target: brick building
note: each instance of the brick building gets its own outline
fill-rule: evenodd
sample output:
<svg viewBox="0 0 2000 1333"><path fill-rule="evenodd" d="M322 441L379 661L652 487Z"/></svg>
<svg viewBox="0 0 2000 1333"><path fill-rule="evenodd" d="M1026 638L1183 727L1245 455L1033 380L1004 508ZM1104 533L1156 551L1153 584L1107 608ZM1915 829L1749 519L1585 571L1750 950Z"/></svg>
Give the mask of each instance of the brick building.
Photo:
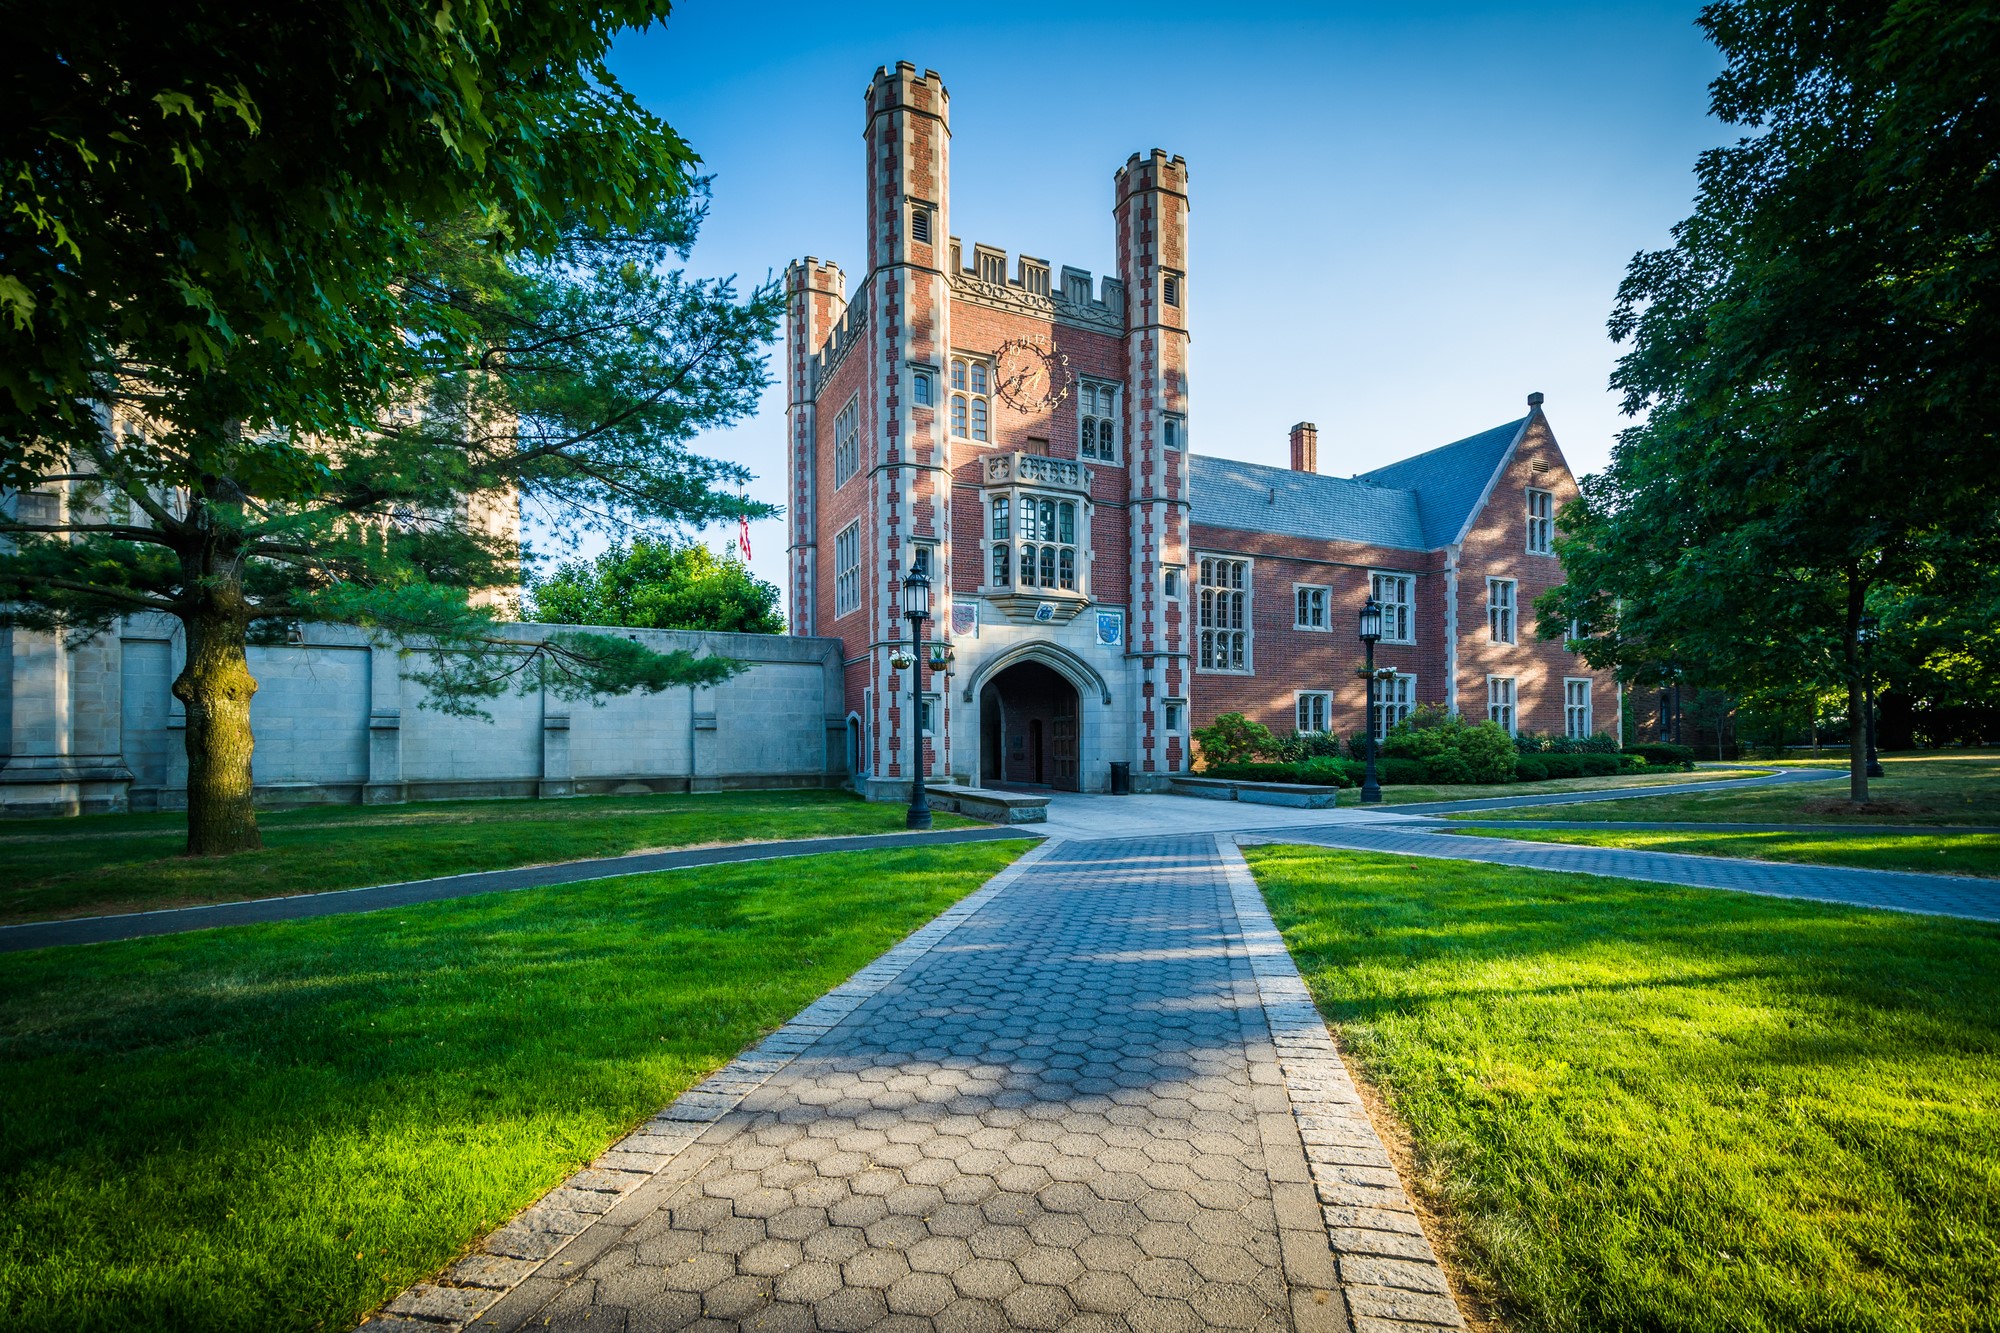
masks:
<svg viewBox="0 0 2000 1333"><path fill-rule="evenodd" d="M884 796L908 790L912 716L900 582L913 567L933 581L931 638L951 648L942 671L923 653L925 771L935 778L1103 791L1113 762L1127 762L1142 790L1189 766L1189 729L1236 710L1278 729L1359 731L1366 701L1353 613L1372 591L1386 606L1384 722L1431 702L1527 731L1616 729L1616 684L1533 631L1532 600L1561 576L1550 546L1554 510L1577 490L1535 394L1524 418L1352 479L1318 475L1316 428L1294 427L1289 470L1191 453L1187 164L1158 150L1132 157L1114 174L1115 277L961 241L951 224L949 96L937 74L906 64L878 70L866 93L867 271L850 290L839 266L810 256L787 267L789 594L793 633L836 636L845 644L848 765L865 791Z"/></svg>

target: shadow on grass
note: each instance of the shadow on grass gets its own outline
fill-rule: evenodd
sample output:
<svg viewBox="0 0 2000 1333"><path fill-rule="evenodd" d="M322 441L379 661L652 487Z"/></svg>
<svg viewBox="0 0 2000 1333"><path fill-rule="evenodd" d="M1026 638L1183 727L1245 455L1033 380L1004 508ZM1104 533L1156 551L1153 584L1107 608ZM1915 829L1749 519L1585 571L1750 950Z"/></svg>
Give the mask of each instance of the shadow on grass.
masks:
<svg viewBox="0 0 2000 1333"><path fill-rule="evenodd" d="M1432 1188L1466 1220L1478 1259L1530 1328L1969 1328L1991 1323L1990 1292L2000 1286L2000 927L1590 877L1292 848L1249 852L1282 929L1321 1007L1412 1129Z"/></svg>

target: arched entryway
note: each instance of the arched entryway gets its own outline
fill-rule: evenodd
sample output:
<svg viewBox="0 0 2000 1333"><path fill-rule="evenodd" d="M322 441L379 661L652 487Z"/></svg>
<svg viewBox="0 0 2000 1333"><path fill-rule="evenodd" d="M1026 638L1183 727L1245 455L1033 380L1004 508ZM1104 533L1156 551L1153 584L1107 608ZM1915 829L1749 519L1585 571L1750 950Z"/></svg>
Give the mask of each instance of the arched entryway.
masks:
<svg viewBox="0 0 2000 1333"><path fill-rule="evenodd" d="M983 783L1047 787L1073 791L1079 790L1080 699L1076 687L1059 672L1032 659L1009 666L981 689L980 775Z"/></svg>

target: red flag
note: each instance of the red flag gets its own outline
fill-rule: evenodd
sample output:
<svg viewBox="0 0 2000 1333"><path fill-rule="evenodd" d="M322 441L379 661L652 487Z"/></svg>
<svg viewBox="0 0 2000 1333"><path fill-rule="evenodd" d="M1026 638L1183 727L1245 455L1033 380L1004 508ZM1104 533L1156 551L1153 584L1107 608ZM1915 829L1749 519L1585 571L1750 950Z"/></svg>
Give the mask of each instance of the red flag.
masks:
<svg viewBox="0 0 2000 1333"><path fill-rule="evenodd" d="M746 515L739 518L738 546L746 565L751 558L750 526Z"/></svg>

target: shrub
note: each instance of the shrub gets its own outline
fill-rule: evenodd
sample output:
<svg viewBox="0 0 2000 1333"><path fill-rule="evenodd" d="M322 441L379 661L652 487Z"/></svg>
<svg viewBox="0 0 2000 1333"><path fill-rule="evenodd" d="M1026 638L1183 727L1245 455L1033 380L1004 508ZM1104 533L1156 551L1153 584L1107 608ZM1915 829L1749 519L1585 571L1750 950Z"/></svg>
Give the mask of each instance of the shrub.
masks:
<svg viewBox="0 0 2000 1333"><path fill-rule="evenodd" d="M1339 787L1353 787L1361 782L1350 761L1329 756L1293 763L1241 763L1213 765L1204 770L1204 776L1245 781L1293 783Z"/></svg>
<svg viewBox="0 0 2000 1333"><path fill-rule="evenodd" d="M1427 781L1425 766L1421 761L1400 757L1378 757L1377 766L1378 782L1383 785L1420 785Z"/></svg>
<svg viewBox="0 0 2000 1333"><path fill-rule="evenodd" d="M1525 754L1517 755L1515 767L1515 777L1517 781L1529 782L1546 780L1549 776L1547 765L1542 754Z"/></svg>
<svg viewBox="0 0 2000 1333"><path fill-rule="evenodd" d="M1382 754L1424 762L1428 781L1439 783L1502 783L1512 778L1517 752L1511 736L1491 720L1471 723L1436 706L1425 706L1394 727L1381 743ZM1448 756L1452 762L1436 763ZM1438 776L1447 773L1463 776Z"/></svg>
<svg viewBox="0 0 2000 1333"><path fill-rule="evenodd" d="M1294 763L1323 758L1339 758L1343 754L1341 739L1329 732L1295 731L1276 742L1270 754L1273 759L1281 762Z"/></svg>
<svg viewBox="0 0 2000 1333"><path fill-rule="evenodd" d="M1272 753L1279 746L1276 737L1264 724L1248 720L1240 711L1221 714L1207 727L1195 729L1191 736L1198 747L1205 772L1219 765L1240 764L1257 757Z"/></svg>
<svg viewBox="0 0 2000 1333"><path fill-rule="evenodd" d="M1568 779L1579 778L1585 775L1583 756L1571 754L1548 754L1541 757L1549 779Z"/></svg>
<svg viewBox="0 0 2000 1333"><path fill-rule="evenodd" d="M1620 757L1615 754L1592 752L1584 752L1575 756L1582 761L1583 772L1585 776L1610 776L1616 774L1620 767Z"/></svg>
<svg viewBox="0 0 2000 1333"><path fill-rule="evenodd" d="M1619 771L1627 773L1645 770L1649 767L1648 762L1644 757L1629 753L1622 753L1617 756L1619 767Z"/></svg>
<svg viewBox="0 0 2000 1333"><path fill-rule="evenodd" d="M1661 743L1645 743L1628 746L1625 752L1647 760L1648 768L1687 771L1692 769L1696 755L1692 748L1684 745Z"/></svg>
<svg viewBox="0 0 2000 1333"><path fill-rule="evenodd" d="M1585 738L1576 738L1521 731L1513 738L1517 751L1524 754L1576 754L1593 753L1610 754L1617 753L1619 748L1617 741L1609 735L1601 732Z"/></svg>
<svg viewBox="0 0 2000 1333"><path fill-rule="evenodd" d="M1347 741L1347 753L1350 758L1364 762L1367 754L1368 734L1365 730L1352 733ZM1379 759L1381 755L1381 738L1377 737Z"/></svg>

